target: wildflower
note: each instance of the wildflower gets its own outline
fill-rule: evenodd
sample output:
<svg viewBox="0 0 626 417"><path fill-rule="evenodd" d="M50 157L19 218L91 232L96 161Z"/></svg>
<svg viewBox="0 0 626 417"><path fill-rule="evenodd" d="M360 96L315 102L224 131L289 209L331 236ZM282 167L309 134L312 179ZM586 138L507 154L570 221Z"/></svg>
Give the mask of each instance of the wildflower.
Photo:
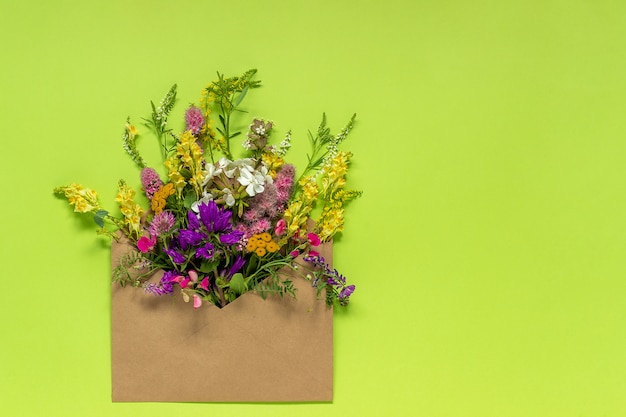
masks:
<svg viewBox="0 0 626 417"><path fill-rule="evenodd" d="M285 232L286 228L286 223L284 219L280 219L277 223L275 229L274 228L274 233L278 236L282 235Z"/></svg>
<svg viewBox="0 0 626 417"><path fill-rule="evenodd" d="M164 251L172 260L175 264L180 265L184 263L186 259L184 255L174 249L165 249Z"/></svg>
<svg viewBox="0 0 626 417"><path fill-rule="evenodd" d="M93 190L86 188L79 184L73 183L68 186L55 188L54 192L58 194L63 193L67 199L70 205L74 206L74 211L82 213L94 212L100 209L100 207L97 196L97 193Z"/></svg>
<svg viewBox="0 0 626 417"><path fill-rule="evenodd" d="M355 291L355 285L347 285L346 278L337 271L337 269L332 269L318 253L304 257L303 260L310 263L315 267L320 267L322 270L315 274L320 275L325 281L325 282L335 293L340 304L344 306L348 304L350 295Z"/></svg>
<svg viewBox="0 0 626 417"><path fill-rule="evenodd" d="M228 210L219 208L215 202L211 201L207 203L203 203L198 206L200 219L209 233L214 232L229 232L232 230L232 226L231 222L232 212Z"/></svg>
<svg viewBox="0 0 626 417"><path fill-rule="evenodd" d="M195 309L199 308L202 304L202 299L196 294L194 294L193 297L193 305L194 309Z"/></svg>
<svg viewBox="0 0 626 417"><path fill-rule="evenodd" d="M156 236L152 236L149 238L145 236L143 236L138 240L137 245L138 249L143 253L146 253L153 249L156 243Z"/></svg>
<svg viewBox="0 0 626 417"><path fill-rule="evenodd" d="M250 170L244 169L240 170L240 176L236 179L241 185L246 186L246 193L250 196L254 196L257 194L262 193L265 189L265 184L273 182L272 178L268 175L267 167L262 166L260 170L248 171Z"/></svg>
<svg viewBox="0 0 626 417"><path fill-rule="evenodd" d="M191 131L194 136L198 136L201 131L205 121L202 112L199 108L194 106L190 106L185 114L186 128L185 130Z"/></svg>
<svg viewBox="0 0 626 417"><path fill-rule="evenodd" d="M203 258L208 260L212 259L215 253L213 244L209 242L208 241L205 245L197 249L196 248L195 254L196 258Z"/></svg>
<svg viewBox="0 0 626 417"><path fill-rule="evenodd" d="M294 182L295 170L294 166L290 164L285 164L277 173L275 181L276 190L277 198L277 204L281 206L287 203L291 195L292 186Z"/></svg>
<svg viewBox="0 0 626 417"><path fill-rule="evenodd" d="M242 257L238 255L236 259L225 274L228 279L232 278L232 276L240 271L245 264L246 260Z"/></svg>
<svg viewBox="0 0 626 417"><path fill-rule="evenodd" d="M318 235L314 233L308 233L307 237L310 244L311 245L316 247L320 245L320 239Z"/></svg>
<svg viewBox="0 0 626 417"><path fill-rule="evenodd" d="M225 234L220 235L219 239L222 244L227 245L233 245L239 242L243 236L245 234L244 233L238 230L233 230L232 232Z"/></svg>
<svg viewBox="0 0 626 417"><path fill-rule="evenodd" d="M143 213L143 209L137 204L133 200L135 193L125 182L124 180L120 180L118 184L118 192L115 199L119 204L120 210L124 217L124 222L128 227L130 232L135 234L135 236L139 236L140 232L140 225L141 217Z"/></svg>
<svg viewBox="0 0 626 417"><path fill-rule="evenodd" d="M165 207L167 198L175 193L174 185L171 182L164 185L160 188L153 194L151 207L154 212L158 215Z"/></svg>
<svg viewBox="0 0 626 417"><path fill-rule="evenodd" d="M162 211L162 212L154 216L149 227L149 231L151 235L157 237L162 235L171 231L174 226L175 222L175 218L173 214L169 211Z"/></svg>
<svg viewBox="0 0 626 417"><path fill-rule="evenodd" d="M146 167L142 169L140 176L142 185L144 190L147 197L151 200L153 195L163 184L158 174L154 169L149 167Z"/></svg>
<svg viewBox="0 0 626 417"><path fill-rule="evenodd" d="M186 250L192 246L197 246L204 241L208 237L204 233L186 229L182 229L179 233L178 238L178 242L182 250Z"/></svg>
<svg viewBox="0 0 626 417"><path fill-rule="evenodd" d="M142 168L146 166L145 162L139 153L136 147L136 140L137 132L136 127L130 124L130 119L128 118L124 128L124 132L122 138L123 144L123 148L131 158L138 166Z"/></svg>
<svg viewBox="0 0 626 417"><path fill-rule="evenodd" d="M183 190L186 184L185 178L183 176L180 171L181 167L180 161L174 156L173 156L164 161L164 165L168 170L168 177L170 181L174 186L179 193Z"/></svg>

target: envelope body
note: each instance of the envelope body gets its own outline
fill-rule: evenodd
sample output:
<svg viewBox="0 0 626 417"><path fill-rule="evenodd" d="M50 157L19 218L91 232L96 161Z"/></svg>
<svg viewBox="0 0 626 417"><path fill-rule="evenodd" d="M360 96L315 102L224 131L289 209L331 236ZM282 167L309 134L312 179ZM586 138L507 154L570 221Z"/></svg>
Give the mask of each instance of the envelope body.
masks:
<svg viewBox="0 0 626 417"><path fill-rule="evenodd" d="M112 401L117 402L300 402L332 401L333 389L333 312L317 294L310 282L287 271L282 271L290 276L296 288L296 298L271 296L264 300L257 294L247 292L222 309L206 303L196 310L191 303L185 303L177 290L173 295L153 296L140 289L112 284ZM126 244L113 244L112 251L112 263L115 268L119 256L132 248ZM332 254L331 243L323 245L321 253L329 262ZM162 271L150 279L159 281Z"/></svg>

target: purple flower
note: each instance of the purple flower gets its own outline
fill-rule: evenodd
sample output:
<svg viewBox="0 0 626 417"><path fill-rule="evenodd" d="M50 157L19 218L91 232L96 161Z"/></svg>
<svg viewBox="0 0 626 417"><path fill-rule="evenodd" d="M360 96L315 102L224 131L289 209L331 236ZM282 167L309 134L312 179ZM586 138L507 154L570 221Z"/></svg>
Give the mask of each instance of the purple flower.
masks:
<svg viewBox="0 0 626 417"><path fill-rule="evenodd" d="M189 210L187 214L188 220L189 229L191 230L195 230L199 229L200 225L198 218L196 213L191 210Z"/></svg>
<svg viewBox="0 0 626 417"><path fill-rule="evenodd" d="M232 230L232 226L231 222L232 212L228 210L219 208L214 201L202 202L198 207L200 216L200 219L206 228L208 232L229 232Z"/></svg>
<svg viewBox="0 0 626 417"><path fill-rule="evenodd" d="M150 283L144 283L143 288L146 293L150 293L154 295L160 295L169 294L173 292L172 278L180 274L176 271L169 271L165 271L165 272L158 284Z"/></svg>
<svg viewBox="0 0 626 417"><path fill-rule="evenodd" d="M246 262L244 258L238 255L237 258L233 264L229 269L227 274L226 275L228 279L232 278L232 276L241 270L245 263Z"/></svg>
<svg viewBox="0 0 626 417"><path fill-rule="evenodd" d="M239 242L243 236L245 234L241 231L237 230L234 230L229 233L220 235L219 239L222 244L229 245L233 245Z"/></svg>
<svg viewBox="0 0 626 417"><path fill-rule="evenodd" d="M350 296L355 290L355 285L346 285L346 278L337 271L337 269L333 269L326 263L324 258L318 255L308 255L303 258L304 261L312 263L314 267L322 267L321 275L326 279L326 284L331 287L336 291L338 291L338 297L340 305L347 305ZM316 286L319 282L319 275L317 274L312 286Z"/></svg>
<svg viewBox="0 0 626 417"><path fill-rule="evenodd" d="M353 293L355 289L355 285L349 285L341 290L338 297L343 300L346 299Z"/></svg>
<svg viewBox="0 0 626 417"><path fill-rule="evenodd" d="M186 250L191 246L196 246L200 245L207 236L203 233L194 231L192 230L182 229L179 234L178 239L181 249Z"/></svg>
<svg viewBox="0 0 626 417"><path fill-rule="evenodd" d="M180 265L184 263L186 259L184 255L173 249L164 249L164 251L167 255L171 257L173 262Z"/></svg>
<svg viewBox="0 0 626 417"><path fill-rule="evenodd" d="M185 116L186 126L186 130L191 130L192 134L197 136L200 132L204 124L204 118L201 110L194 106L192 106L186 111Z"/></svg>
<svg viewBox="0 0 626 417"><path fill-rule="evenodd" d="M149 231L152 236L159 236L168 232L172 229L175 223L175 217L171 212L167 211L162 211L162 212L154 216L149 227Z"/></svg>
<svg viewBox="0 0 626 417"><path fill-rule="evenodd" d="M204 246L197 249L195 253L197 259L198 258L202 258L207 259L209 260L213 258L215 252L214 250L214 246L211 242L207 242Z"/></svg>

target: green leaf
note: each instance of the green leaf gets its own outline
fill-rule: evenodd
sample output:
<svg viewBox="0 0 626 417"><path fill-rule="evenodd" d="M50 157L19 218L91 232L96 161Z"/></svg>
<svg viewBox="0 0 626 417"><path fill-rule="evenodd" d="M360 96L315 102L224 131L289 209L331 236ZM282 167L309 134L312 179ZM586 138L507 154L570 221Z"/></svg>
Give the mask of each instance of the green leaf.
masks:
<svg viewBox="0 0 626 417"><path fill-rule="evenodd" d="M242 294L246 291L246 287L243 276L241 273L238 273L234 274L230 281L230 285L229 285L231 290L238 295Z"/></svg>
<svg viewBox="0 0 626 417"><path fill-rule="evenodd" d="M249 88L247 84L243 89L236 101L235 104L235 106L239 106L240 102L241 103L245 96Z"/></svg>
<svg viewBox="0 0 626 417"><path fill-rule="evenodd" d="M103 228L104 226L104 219L108 214L109 213L105 210L99 210L95 213L94 217L94 221L99 227Z"/></svg>
<svg viewBox="0 0 626 417"><path fill-rule="evenodd" d="M214 271L217 267L219 260L209 261L207 260L202 262L199 268L198 268L200 272L207 273Z"/></svg>
<svg viewBox="0 0 626 417"><path fill-rule="evenodd" d="M194 191L189 191L189 192L185 194L183 202L184 207L188 209L190 209L192 204L196 201L197 197Z"/></svg>

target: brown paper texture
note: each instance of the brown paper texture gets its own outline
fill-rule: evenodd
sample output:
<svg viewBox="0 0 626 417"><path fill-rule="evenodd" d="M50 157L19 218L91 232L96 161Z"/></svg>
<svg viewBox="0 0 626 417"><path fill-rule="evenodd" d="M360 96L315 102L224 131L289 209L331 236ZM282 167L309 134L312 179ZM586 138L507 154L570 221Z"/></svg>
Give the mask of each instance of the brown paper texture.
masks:
<svg viewBox="0 0 626 417"><path fill-rule="evenodd" d="M156 296L144 293L142 289L129 287L123 288L115 282L112 287L112 401L117 402L296 402L331 401L333 394L333 309L326 306L325 301L317 298L317 290L303 278L293 277L297 298L269 296L264 301L258 294L246 293L222 309L206 303L196 310L191 303L185 303L177 291L172 295ZM132 249L129 245L112 242L112 264L114 268L121 253ZM331 262L332 248L330 243L321 246L320 254ZM154 276L151 280L159 280L162 272Z"/></svg>

